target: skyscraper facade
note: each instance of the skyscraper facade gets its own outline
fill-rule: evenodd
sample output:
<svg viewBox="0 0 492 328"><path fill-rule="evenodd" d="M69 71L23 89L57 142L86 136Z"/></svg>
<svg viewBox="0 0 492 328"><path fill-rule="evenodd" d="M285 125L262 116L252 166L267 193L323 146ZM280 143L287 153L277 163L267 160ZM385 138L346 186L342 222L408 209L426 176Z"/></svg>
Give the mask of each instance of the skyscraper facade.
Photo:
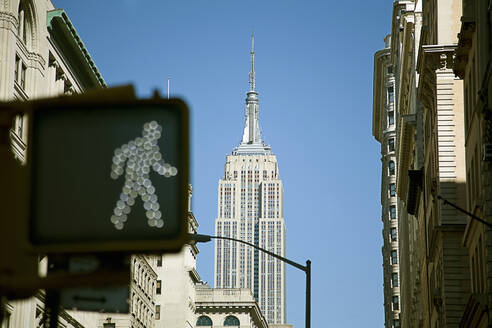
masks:
<svg viewBox="0 0 492 328"><path fill-rule="evenodd" d="M262 140L259 125L259 111L258 94L255 90L254 49L254 37L252 37L250 88L246 100L245 125L241 143L226 158L224 177L218 181L218 211L215 226L216 235L230 237L243 240L285 257L285 224L283 214L283 186L279 175L277 159L269 147ZM285 323L285 264L244 244L217 239L215 246L215 288L250 288L264 315L269 323Z"/></svg>

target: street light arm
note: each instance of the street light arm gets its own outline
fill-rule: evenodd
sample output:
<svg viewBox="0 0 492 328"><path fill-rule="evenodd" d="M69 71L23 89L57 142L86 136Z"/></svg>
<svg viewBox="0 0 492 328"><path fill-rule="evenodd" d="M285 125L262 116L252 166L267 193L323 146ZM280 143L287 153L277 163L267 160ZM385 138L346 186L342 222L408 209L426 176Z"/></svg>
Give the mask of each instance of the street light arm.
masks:
<svg viewBox="0 0 492 328"><path fill-rule="evenodd" d="M228 240L245 244L249 246L259 250L273 257L291 265L305 272L307 271L307 266L302 265L298 263L276 254L272 252L257 246L251 243L242 240L229 237L221 236L214 236L199 234L189 234L190 239L196 242L208 242L212 239L219 239Z"/></svg>
<svg viewBox="0 0 492 328"><path fill-rule="evenodd" d="M305 327L310 328L311 326L311 261L309 260L306 261L306 266L300 264L269 251L265 249L259 247L253 244L242 240L229 237L219 236L214 236L199 234L189 234L190 241L199 242L208 242L212 239L217 239L228 240L240 243L245 244L251 247L267 254L275 258L291 265L305 272L306 274L306 313L305 318L306 322Z"/></svg>
<svg viewBox="0 0 492 328"><path fill-rule="evenodd" d="M479 217L468 211L460 207L444 198L440 195L437 195L436 197L444 202L444 204L449 205L459 211L469 216L473 219L489 227L490 228L492 228L492 224Z"/></svg>

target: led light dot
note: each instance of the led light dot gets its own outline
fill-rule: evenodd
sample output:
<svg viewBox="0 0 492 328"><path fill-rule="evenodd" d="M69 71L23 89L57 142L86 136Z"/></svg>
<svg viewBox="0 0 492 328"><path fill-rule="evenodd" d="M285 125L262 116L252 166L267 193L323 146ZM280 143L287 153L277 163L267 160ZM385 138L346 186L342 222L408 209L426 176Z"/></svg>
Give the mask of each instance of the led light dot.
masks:
<svg viewBox="0 0 492 328"><path fill-rule="evenodd" d="M147 221L149 226L152 227L154 226L154 220L152 219L150 219Z"/></svg>
<svg viewBox="0 0 492 328"><path fill-rule="evenodd" d="M154 211L148 210L146 213L146 217L149 219L153 219L154 217Z"/></svg>
<svg viewBox="0 0 492 328"><path fill-rule="evenodd" d="M122 230L124 226L125 225L121 222L119 222L115 224L115 228L118 230Z"/></svg>
<svg viewBox="0 0 492 328"><path fill-rule="evenodd" d="M154 216L156 219L160 219L162 215L162 214L161 212L157 210L156 212L155 210Z"/></svg>
<svg viewBox="0 0 492 328"><path fill-rule="evenodd" d="M171 176L175 176L177 173L177 169L175 167L171 167L169 171L171 175Z"/></svg>
<svg viewBox="0 0 492 328"><path fill-rule="evenodd" d="M159 208L159 204L157 203L152 203L151 208L152 210L157 211Z"/></svg>
<svg viewBox="0 0 492 328"><path fill-rule="evenodd" d="M132 206L136 203L135 202L134 198L129 198L126 202L128 206Z"/></svg>
<svg viewBox="0 0 492 328"><path fill-rule="evenodd" d="M119 217L115 216L117 215L112 215L110 220L112 220L110 221L114 224L118 222L119 221Z"/></svg>
<svg viewBox="0 0 492 328"><path fill-rule="evenodd" d="M162 228L164 224L163 220L157 220L156 227L158 228Z"/></svg>
<svg viewBox="0 0 492 328"><path fill-rule="evenodd" d="M145 210L151 210L152 206L152 203L150 202L145 202L144 205Z"/></svg>

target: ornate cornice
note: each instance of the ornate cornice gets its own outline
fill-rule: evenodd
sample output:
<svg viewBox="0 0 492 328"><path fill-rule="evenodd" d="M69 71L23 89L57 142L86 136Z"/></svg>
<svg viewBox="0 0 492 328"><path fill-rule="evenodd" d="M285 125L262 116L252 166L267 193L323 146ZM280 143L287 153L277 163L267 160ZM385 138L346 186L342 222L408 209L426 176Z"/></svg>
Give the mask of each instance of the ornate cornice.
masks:
<svg viewBox="0 0 492 328"><path fill-rule="evenodd" d="M419 74L418 95L423 104L428 108L432 108L434 103L435 79L435 75L436 71L445 71L453 69L456 46L454 43L450 45L422 45L419 49L417 64L417 70Z"/></svg>
<svg viewBox="0 0 492 328"><path fill-rule="evenodd" d="M416 114L408 114L400 116L399 133L400 137L398 151L398 163L397 170L398 168L397 191L398 195L400 195L402 199L406 199L408 180L408 171L410 167L410 164L413 151L413 137L416 124Z"/></svg>
<svg viewBox="0 0 492 328"><path fill-rule="evenodd" d="M458 45L455 52L456 59L455 57L454 73L463 80L465 76L466 67L468 60L469 52L473 44L473 36L476 29L476 24L474 21L466 19L465 17L462 17L462 23L460 32L458 35Z"/></svg>

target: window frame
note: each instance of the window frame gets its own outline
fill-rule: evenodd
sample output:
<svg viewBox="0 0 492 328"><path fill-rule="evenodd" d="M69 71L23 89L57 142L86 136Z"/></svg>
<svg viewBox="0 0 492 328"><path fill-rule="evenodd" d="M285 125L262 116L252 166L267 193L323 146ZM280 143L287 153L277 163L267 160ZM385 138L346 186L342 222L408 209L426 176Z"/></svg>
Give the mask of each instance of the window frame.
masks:
<svg viewBox="0 0 492 328"><path fill-rule="evenodd" d="M392 305L393 311L395 311L399 310L399 297L398 295L394 295L392 301ZM395 301L396 299L396 303Z"/></svg>
<svg viewBox="0 0 492 328"><path fill-rule="evenodd" d="M202 315L197 318L196 326L199 327L205 326L206 327L211 327L213 326L213 322L211 318L209 316L205 315Z"/></svg>
<svg viewBox="0 0 492 328"><path fill-rule="evenodd" d="M391 264L394 265L398 264L398 253L396 249L392 249L394 250L391 250Z"/></svg>
<svg viewBox="0 0 492 328"><path fill-rule="evenodd" d="M232 315L228 315L225 319L223 325L223 326L227 326L238 327L240 326L240 322L238 318L236 316Z"/></svg>
<svg viewBox="0 0 492 328"><path fill-rule="evenodd" d="M391 160L390 160L388 164L389 175L391 176L395 175L396 170L396 166L395 161Z"/></svg>
<svg viewBox="0 0 492 328"><path fill-rule="evenodd" d="M396 138L392 137L388 139L388 152L394 152L395 150L395 139Z"/></svg>
<svg viewBox="0 0 492 328"><path fill-rule="evenodd" d="M389 193L390 197L395 197L396 195L396 184L394 183L390 183L389 186Z"/></svg>
<svg viewBox="0 0 492 328"><path fill-rule="evenodd" d="M393 226L390 230L390 237L391 241L397 241L397 229L394 227Z"/></svg>

